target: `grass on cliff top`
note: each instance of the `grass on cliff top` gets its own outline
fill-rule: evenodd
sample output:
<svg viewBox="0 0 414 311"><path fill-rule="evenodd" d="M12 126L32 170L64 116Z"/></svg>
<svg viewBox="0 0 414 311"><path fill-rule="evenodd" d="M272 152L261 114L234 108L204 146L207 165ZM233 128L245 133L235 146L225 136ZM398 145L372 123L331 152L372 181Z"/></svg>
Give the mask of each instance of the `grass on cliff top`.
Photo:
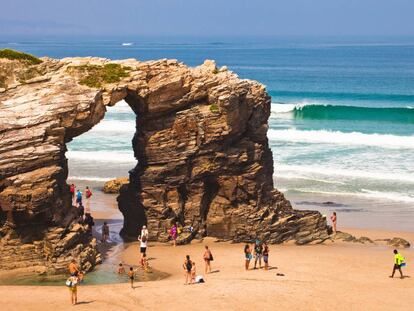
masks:
<svg viewBox="0 0 414 311"><path fill-rule="evenodd" d="M0 52L0 58L6 58L6 59L22 61L32 65L42 63L42 60L30 54L25 53L17 51L10 49L1 49Z"/></svg>
<svg viewBox="0 0 414 311"><path fill-rule="evenodd" d="M90 65L72 66L68 67L69 72L74 70L83 76L79 82L80 84L95 88L100 88L103 84L108 83L114 83L118 82L123 78L128 76L131 68L122 66L118 64L114 64L105 64L104 66L96 65Z"/></svg>

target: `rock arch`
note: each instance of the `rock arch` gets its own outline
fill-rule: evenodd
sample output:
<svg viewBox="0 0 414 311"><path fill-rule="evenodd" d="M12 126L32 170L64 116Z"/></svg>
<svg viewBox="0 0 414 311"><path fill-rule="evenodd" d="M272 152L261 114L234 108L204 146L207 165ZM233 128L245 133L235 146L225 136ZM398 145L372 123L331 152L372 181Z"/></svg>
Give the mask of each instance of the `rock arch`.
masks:
<svg viewBox="0 0 414 311"><path fill-rule="evenodd" d="M270 99L263 85L253 81L240 79L233 73L224 68L218 70L211 60L198 67L190 68L174 60L143 62L132 60L114 61L98 58L70 58L59 60L45 58L41 64L29 66L38 74L24 82L19 78L29 65L15 61L0 59L0 68L7 68L6 87L0 90L0 206L2 213L0 256L7 259L1 261L0 268L35 266L52 271L61 271L72 257L78 258L86 269L90 269L102 259L95 249L95 241L86 235L83 227L75 222L66 180L68 173L67 161L65 157L66 144L75 137L89 130L103 118L108 105L113 105L124 99L136 114L136 132L132 141L137 164L130 172L130 183L122 188L118 200L120 209L124 215L123 236L134 238L143 222L149 225L150 239L164 241L167 237L166 229L176 220L196 228L187 240L197 236L210 235L237 241L246 241L258 236L273 243L294 239L299 243L326 240L326 220L317 212L295 211L281 193L273 188L273 162L266 135L268 118L270 114ZM104 72L107 67L116 71Z"/></svg>

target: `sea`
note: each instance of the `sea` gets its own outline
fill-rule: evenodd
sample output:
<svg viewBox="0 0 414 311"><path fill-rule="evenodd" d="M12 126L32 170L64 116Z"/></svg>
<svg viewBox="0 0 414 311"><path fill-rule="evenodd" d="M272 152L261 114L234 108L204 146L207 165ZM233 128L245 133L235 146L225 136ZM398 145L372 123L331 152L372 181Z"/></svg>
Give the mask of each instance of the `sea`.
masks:
<svg viewBox="0 0 414 311"><path fill-rule="evenodd" d="M58 58L74 56L99 56L113 59L134 58L143 61L164 58L176 59L190 66L196 66L208 59L214 59L218 66L226 66L242 78L257 80L265 85L272 99L268 136L274 162L274 182L297 209L317 209L327 215L336 210L338 214L338 224L342 226L414 231L414 37L182 37L4 37L0 38L0 48L12 48L37 55ZM74 139L68 146L70 179L98 185L111 178L127 175L136 162L132 152L131 140L135 130L134 115L125 102L121 102L109 109L105 118L90 131Z"/></svg>

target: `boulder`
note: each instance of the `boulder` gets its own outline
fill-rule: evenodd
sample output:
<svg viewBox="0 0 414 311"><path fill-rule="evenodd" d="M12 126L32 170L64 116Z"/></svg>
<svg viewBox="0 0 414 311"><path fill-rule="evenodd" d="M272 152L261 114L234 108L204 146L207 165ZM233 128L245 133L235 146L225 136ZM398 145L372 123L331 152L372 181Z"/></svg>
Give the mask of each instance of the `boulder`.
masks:
<svg viewBox="0 0 414 311"><path fill-rule="evenodd" d="M121 187L129 183L129 181L128 177L121 177L105 182L105 183L102 190L105 193L119 194L120 190Z"/></svg>

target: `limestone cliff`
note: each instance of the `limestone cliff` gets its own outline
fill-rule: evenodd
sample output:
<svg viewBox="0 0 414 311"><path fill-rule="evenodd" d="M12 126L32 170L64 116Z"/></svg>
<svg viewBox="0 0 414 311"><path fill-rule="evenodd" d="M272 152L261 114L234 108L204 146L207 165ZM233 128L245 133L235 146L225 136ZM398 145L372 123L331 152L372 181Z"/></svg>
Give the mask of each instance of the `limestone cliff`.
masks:
<svg viewBox="0 0 414 311"><path fill-rule="evenodd" d="M130 171L129 184L122 186L118 199L119 207L124 216L124 226L121 233L126 238L135 237L141 224L148 224L151 239L163 241L167 239L167 230L174 221L195 227L193 237L207 235L239 241L248 241L258 236L272 243L295 240L300 244L324 240L327 236L326 220L317 212L293 210L290 204L279 191L273 188L273 160L267 137L267 123L270 113L270 99L264 86L254 81L240 79L226 68L218 69L213 61L207 61L201 66L190 68L175 60L163 60L143 62L132 59L117 61L99 58L68 58L60 60L44 58L40 64L30 64L21 60L0 59L0 71L3 75L0 97L0 201L2 223L0 249L0 268L11 267L18 257L20 266L29 265L44 266L48 269L61 269L71 257L79 257L85 266L90 267L100 260L94 249L94 243L75 222L66 180L68 173L67 161L65 157L66 143L90 129L104 117L106 108L124 99L136 115L136 132L132 140L132 148L138 164ZM31 251L19 253L23 248Z"/></svg>

